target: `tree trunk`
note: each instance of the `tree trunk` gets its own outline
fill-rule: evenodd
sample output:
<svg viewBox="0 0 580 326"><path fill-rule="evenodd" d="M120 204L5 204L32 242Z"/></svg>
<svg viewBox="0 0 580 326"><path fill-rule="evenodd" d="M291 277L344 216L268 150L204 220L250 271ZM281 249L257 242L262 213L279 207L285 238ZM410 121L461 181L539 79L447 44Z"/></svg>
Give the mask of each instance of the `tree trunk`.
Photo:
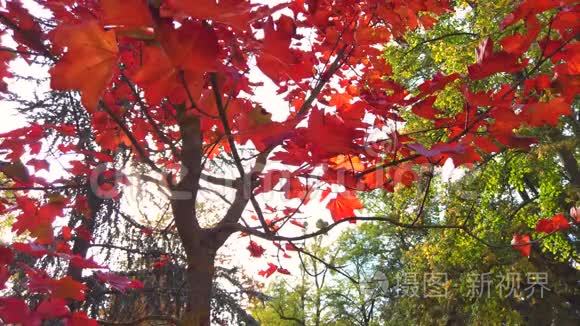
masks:
<svg viewBox="0 0 580 326"><path fill-rule="evenodd" d="M93 191L87 185L87 195L90 212L90 217L88 218L82 217L81 226L85 227L85 228L92 237L95 230L95 223L97 216L103 202L103 200L97 197ZM74 240L72 251L73 254L78 255L83 258L87 258L87 254L90 247L90 242L82 238L77 236ZM67 275L72 277L76 281L82 282L82 273L83 269L69 264L67 271ZM81 307L81 303L77 301L71 301L68 305L71 311L76 311Z"/></svg>
<svg viewBox="0 0 580 326"><path fill-rule="evenodd" d="M196 252L192 252L188 259L187 279L189 288L189 299L188 308L182 321L182 325L193 326L210 326L210 303L212 295L213 282L214 272L215 252L206 248L199 248Z"/></svg>

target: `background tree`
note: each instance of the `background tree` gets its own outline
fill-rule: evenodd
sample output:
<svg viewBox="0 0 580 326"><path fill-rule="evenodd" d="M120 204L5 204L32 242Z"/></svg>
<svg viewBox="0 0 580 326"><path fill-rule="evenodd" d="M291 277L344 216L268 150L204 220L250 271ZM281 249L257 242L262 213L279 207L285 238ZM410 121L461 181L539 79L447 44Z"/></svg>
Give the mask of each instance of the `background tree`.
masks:
<svg viewBox="0 0 580 326"><path fill-rule="evenodd" d="M405 252L402 269L398 273L422 273L445 272L450 278L450 296L441 300L418 298L401 298L386 306L385 319L394 324L413 320L417 323L430 323L434 320L449 324L525 323L535 321L542 323L571 323L578 318L578 312L570 307L578 298L572 282L578 278L577 262L578 258L578 229L564 222L564 233L546 234L539 221L555 214L565 212L578 205L578 123L577 106L573 106L576 115L552 127L519 129L520 135L531 136L539 140L531 152L498 147L494 154L486 156L476 169L468 172L459 182L433 182L431 177L422 177L423 184L405 195L403 210L416 206L432 207L426 217L466 225L470 231L430 231L428 235ZM386 56L393 68L393 79L410 87L421 82L417 76L428 74L436 67L449 74L467 71L479 38L484 34L498 40L506 51L510 51L509 36L505 36L505 21L501 13L512 11L511 2L472 1L464 3L464 10L461 15L453 14L441 18L434 28L426 32L409 33L396 44L386 48ZM521 287L526 287L525 274L529 272L546 272L554 288L543 300L535 298L521 299L527 295L523 291L510 298L501 297L492 287L492 297L473 295L473 275L489 272L495 276L492 281L496 286L508 272L517 272L522 274ZM436 112L446 113L461 110L465 101L458 84L449 84L435 101ZM517 234L526 234L535 229L534 242L529 260L515 258L511 248L500 244ZM429 111L418 108L413 110L414 118L407 118L406 131L410 133L432 126L428 119ZM392 212L398 201L382 195L368 198L369 203L379 201L374 210ZM557 23L546 28L538 28L532 19L516 29L550 36L557 31ZM519 73L488 78L480 87L498 87L507 80L517 81L523 77ZM435 127L430 134L421 134L421 142L430 143L442 136ZM541 21L553 21L560 13L548 11L535 17ZM541 46L529 50L538 53L545 52L545 47ZM531 82L524 87L524 91L533 92ZM526 254L530 247L514 247ZM511 39L520 38L515 33Z"/></svg>
<svg viewBox="0 0 580 326"><path fill-rule="evenodd" d="M396 284L395 277L403 267L403 256L416 234L407 230L383 227L382 224L364 223L358 227L345 230L338 238L333 240L323 237L305 247L309 254L313 254L316 258L300 255L305 263L300 265L300 278L286 278L280 281L274 281L265 291L266 301L254 301L252 313L264 325L381 325L383 321L381 316L386 304L390 302L396 295L394 287L388 285ZM405 241L405 246L400 243L401 239Z"/></svg>

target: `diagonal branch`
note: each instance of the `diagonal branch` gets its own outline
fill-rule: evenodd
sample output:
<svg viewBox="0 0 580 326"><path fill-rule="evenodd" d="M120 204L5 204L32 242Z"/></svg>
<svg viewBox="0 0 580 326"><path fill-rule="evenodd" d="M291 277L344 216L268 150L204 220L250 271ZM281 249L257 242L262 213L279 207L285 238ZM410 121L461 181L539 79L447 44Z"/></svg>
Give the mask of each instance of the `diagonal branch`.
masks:
<svg viewBox="0 0 580 326"><path fill-rule="evenodd" d="M238 178L237 179L233 179L218 177L214 176L203 173L201 175L201 179L212 184L220 186L224 186L236 189L239 187L240 183L242 183L242 179Z"/></svg>
<svg viewBox="0 0 580 326"><path fill-rule="evenodd" d="M121 78L128 86L130 88L133 95L137 100L141 110L149 123L150 123L158 137L165 143L169 146L172 153L176 159L180 157L179 153L173 141L166 136L161 129L158 124L152 117L148 111L146 106L137 90L135 86L125 74L121 73Z"/></svg>
<svg viewBox="0 0 580 326"><path fill-rule="evenodd" d="M303 249L296 246L294 246L295 250L302 254L308 256L312 259L319 262L325 266L326 268L334 271L342 275L348 279L354 284L360 283L351 276L345 272L343 271L338 267L332 264L325 261L319 257Z"/></svg>
<svg viewBox="0 0 580 326"><path fill-rule="evenodd" d="M344 46L337 54L335 59L327 70L323 73L316 86L312 90L308 98L304 102L300 108L297 113L297 117L302 117L307 114L312 105L324 87L330 79L336 72L342 64L344 59L347 57L346 52L347 46Z"/></svg>
<svg viewBox="0 0 580 326"><path fill-rule="evenodd" d="M142 160L150 167L155 171L159 173L163 172L151 159L144 149L138 141L133 134L121 119L111 111L109 107L102 101L100 101L100 105L102 109L106 112L126 135L129 139L132 145L134 146Z"/></svg>
<svg viewBox="0 0 580 326"><path fill-rule="evenodd" d="M225 223L237 221L246 205L249 198L257 214L262 226L267 233L272 233L268 227L260 206L253 194L252 180L256 174L247 175L242 164L232 132L227 116L220 92L216 73L210 73L210 79L220 119L226 135L227 140L231 150L235 165L242 181L238 187L233 205L231 206L223 220ZM257 158L255 167L252 172L261 172L265 166L268 154L267 150Z"/></svg>
<svg viewBox="0 0 580 326"><path fill-rule="evenodd" d="M31 190L40 191L51 191L58 190L75 189L79 189L83 188L87 185L85 184L79 184L75 185L47 186L42 187L30 186L16 186L0 187L0 191L27 191Z"/></svg>
<svg viewBox="0 0 580 326"><path fill-rule="evenodd" d="M338 225L348 222L361 221L374 221L387 222L396 226L411 229L457 229L462 230L466 227L462 225L447 225L437 224L419 225L400 222L399 220L391 217L381 216L366 216L358 217L354 216L352 217L344 218L314 232L292 237L290 236L286 236L267 234L253 228L249 228L236 224L225 225L222 227L237 231L247 233L267 240L284 241L298 241L307 239L322 235L327 233Z"/></svg>

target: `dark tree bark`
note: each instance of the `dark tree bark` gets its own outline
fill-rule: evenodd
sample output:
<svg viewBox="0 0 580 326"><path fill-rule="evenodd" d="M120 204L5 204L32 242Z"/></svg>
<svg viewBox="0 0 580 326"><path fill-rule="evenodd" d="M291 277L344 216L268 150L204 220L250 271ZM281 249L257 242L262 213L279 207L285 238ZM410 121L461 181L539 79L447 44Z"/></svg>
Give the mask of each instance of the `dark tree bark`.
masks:
<svg viewBox="0 0 580 326"><path fill-rule="evenodd" d="M185 324L189 325L210 326L210 305L212 294L212 287L215 268L214 264L215 260L215 250L204 248L196 248L195 252L188 256L188 283L190 295L189 307L184 320Z"/></svg>

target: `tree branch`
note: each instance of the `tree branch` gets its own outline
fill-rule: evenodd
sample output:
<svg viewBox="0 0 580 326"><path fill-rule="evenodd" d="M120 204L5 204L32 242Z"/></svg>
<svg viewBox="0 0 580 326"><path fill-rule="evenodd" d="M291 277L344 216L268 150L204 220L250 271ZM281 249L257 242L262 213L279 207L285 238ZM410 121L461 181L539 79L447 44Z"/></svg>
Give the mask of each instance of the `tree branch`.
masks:
<svg viewBox="0 0 580 326"><path fill-rule="evenodd" d="M172 153L176 158L180 157L179 153L175 145L172 140L167 137L160 128L158 122L157 124L147 110L147 107L143 101L140 95L133 84L125 74L121 72L121 79L127 84L134 96L137 100L142 112L146 118L153 128L155 132L161 140L169 146Z"/></svg>
<svg viewBox="0 0 580 326"><path fill-rule="evenodd" d="M151 159L144 149L139 143L133 134L121 119L111 111L109 107L102 101L100 101L100 105L102 109L106 112L126 135L129 139L132 145L133 145L144 162L155 171L159 173L163 173L163 171L158 167L156 165Z"/></svg>
<svg viewBox="0 0 580 326"><path fill-rule="evenodd" d="M238 220L249 199L255 209L261 224L266 233L271 233L266 222L260 206L253 194L253 182L254 174L247 175L242 164L227 116L220 92L216 73L210 73L210 79L220 119L226 135L227 140L231 150L235 165L242 181L236 192L234 203L230 208L222 221L225 223L233 222ZM258 157L254 170L258 167L260 173L264 169L267 158L268 150L264 154Z"/></svg>

